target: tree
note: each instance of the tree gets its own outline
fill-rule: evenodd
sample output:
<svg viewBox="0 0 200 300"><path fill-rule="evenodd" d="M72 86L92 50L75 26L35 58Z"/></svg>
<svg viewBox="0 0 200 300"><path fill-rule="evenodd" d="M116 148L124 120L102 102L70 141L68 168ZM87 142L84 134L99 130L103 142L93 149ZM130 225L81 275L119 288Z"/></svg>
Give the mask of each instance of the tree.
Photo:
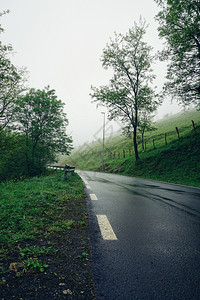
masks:
<svg viewBox="0 0 200 300"><path fill-rule="evenodd" d="M24 74L23 70L18 70L11 62L9 58L8 58L12 51L12 47L10 45L6 46L0 40L0 128L6 128L14 120L13 118L15 110L15 107L17 99L24 89L23 84L23 74ZM3 29L0 24L0 33L2 33ZM8 12L3 12L5 13L0 13L0 18L4 14Z"/></svg>
<svg viewBox="0 0 200 300"><path fill-rule="evenodd" d="M152 48L145 43L143 40L147 27L145 22L141 18L138 26L136 22L133 27L124 35L115 33L115 37L106 47L103 51L103 55L101 59L103 67L106 69L110 67L113 71L113 76L108 85L100 87L101 88L92 87L92 93L90 94L94 102L107 107L109 111L109 119L115 119L119 118L126 126L130 126L132 128L134 149L136 161L139 158L137 140L137 135L138 125L140 122L142 112L145 110L149 112L154 112L158 106L159 102L153 89L150 85L155 77L152 73L151 65L153 58L151 55Z"/></svg>
<svg viewBox="0 0 200 300"><path fill-rule="evenodd" d="M153 119L154 115L152 115L152 113L146 110L142 110L140 114L140 119L138 123L138 131L141 135L142 150L144 151L145 149L144 144L144 140L145 132L148 132L157 130L157 129L154 125ZM123 134L128 137L130 138L132 135L132 128L131 123L123 128Z"/></svg>
<svg viewBox="0 0 200 300"><path fill-rule="evenodd" d="M156 18L159 22L158 32L160 37L166 40L165 48L161 54L161 59L170 61L168 62L167 81L164 88L165 91L178 99L181 104L188 105L191 103L195 104L196 106L200 108L200 36L200 5L199 0L155 0L162 10L157 14Z"/></svg>
<svg viewBox="0 0 200 300"><path fill-rule="evenodd" d="M22 135L8 130L0 130L0 182L3 181L10 179L14 179L19 178L22 176L26 176L28 175L26 165L25 146L24 148L25 142L25 136Z"/></svg>
<svg viewBox="0 0 200 300"><path fill-rule="evenodd" d="M138 125L138 129L141 134L142 142L142 148L143 152L145 150L144 143L144 138L145 132L148 132L157 130L158 129L154 126L152 125L154 124L152 120L153 118L153 117L149 112L144 110L141 115L140 121Z"/></svg>
<svg viewBox="0 0 200 300"><path fill-rule="evenodd" d="M56 154L60 153L65 154L69 154L72 148L71 144L72 142L71 138L66 133L66 126L68 125L68 121L66 115L63 111L64 104L59 100L58 100L54 90L52 90L48 87L44 88L46 89L40 90L31 89L25 96L20 98L18 102L18 110L17 114L18 130L26 136L25 142L26 152L26 159L27 171L29 175L34 175L42 172L48 162L49 163L56 161Z"/></svg>

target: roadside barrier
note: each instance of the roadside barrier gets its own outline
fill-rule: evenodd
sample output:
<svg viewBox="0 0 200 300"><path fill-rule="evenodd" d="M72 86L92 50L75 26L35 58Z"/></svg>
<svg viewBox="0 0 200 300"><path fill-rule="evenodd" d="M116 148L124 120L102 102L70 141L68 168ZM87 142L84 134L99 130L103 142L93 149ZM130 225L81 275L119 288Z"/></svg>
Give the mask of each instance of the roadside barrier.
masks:
<svg viewBox="0 0 200 300"><path fill-rule="evenodd" d="M64 171L64 179L68 178L67 177L67 174L71 172L71 175L74 175L75 168L74 166L70 166L66 164L65 166L48 165L47 164L47 168L56 169L63 169Z"/></svg>

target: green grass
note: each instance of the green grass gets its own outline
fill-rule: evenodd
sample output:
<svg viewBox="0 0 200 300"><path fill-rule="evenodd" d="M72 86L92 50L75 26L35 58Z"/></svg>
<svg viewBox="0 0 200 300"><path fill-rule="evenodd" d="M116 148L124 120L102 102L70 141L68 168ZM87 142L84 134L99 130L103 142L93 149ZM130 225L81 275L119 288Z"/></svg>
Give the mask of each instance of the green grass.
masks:
<svg viewBox="0 0 200 300"><path fill-rule="evenodd" d="M200 143L199 130L198 134L192 134L171 143L165 147L161 147L155 150L150 151L141 155L141 158L136 164L134 159L130 158L126 160L120 169L120 173L138 177L182 184L191 186L200 187Z"/></svg>
<svg viewBox="0 0 200 300"><path fill-rule="evenodd" d="M73 199L74 202L84 198L84 187L80 178L76 173L74 176L68 176L67 180L63 180L64 175L62 171L55 171L49 176L36 177L17 182L11 181L0 183L0 256L0 260L5 258L6 255L17 249L22 253L28 253L28 251L35 253L38 251L51 251L51 249L40 249L28 248L22 249L18 247L20 243L30 240L36 240L41 235L48 236L52 234L56 231L60 231L72 228L69 226L80 226L79 223L84 221L84 216L79 216L78 222L74 220L63 220L62 216L65 212L61 208Z"/></svg>
<svg viewBox="0 0 200 300"><path fill-rule="evenodd" d="M105 158L104 156L105 171L110 172L117 171L118 173L145 178L172 182L200 187L200 142L199 138L200 134L200 112L192 109L191 111L183 112L157 122L155 126L158 130L151 132L147 132L145 136L146 146L146 152L143 152L140 137L138 135L138 144L140 159L136 164L134 156L132 140L119 134L106 139L105 144ZM63 157L61 163L66 162L75 166L80 169L96 171L101 171L102 159L102 141L97 141L80 147L74 151L70 157ZM195 135L191 120L195 122L197 131ZM180 136L179 140L176 130L178 126ZM165 143L165 132L167 136L167 146ZM154 149L153 142L154 138L156 149ZM123 149L125 152L125 159L123 156Z"/></svg>
<svg viewBox="0 0 200 300"><path fill-rule="evenodd" d="M6 299L21 299L25 297L37 299L51 299L55 297L59 299L63 299L63 291L67 288L73 296L73 299L93 299L93 285L91 267L90 245L88 227L88 217L86 207L86 202L84 190L84 186L81 179L76 173L68 176L67 180L64 180L64 171L60 171L50 170L48 176L37 177L20 181L8 181L0 184L0 288L2 297Z"/></svg>

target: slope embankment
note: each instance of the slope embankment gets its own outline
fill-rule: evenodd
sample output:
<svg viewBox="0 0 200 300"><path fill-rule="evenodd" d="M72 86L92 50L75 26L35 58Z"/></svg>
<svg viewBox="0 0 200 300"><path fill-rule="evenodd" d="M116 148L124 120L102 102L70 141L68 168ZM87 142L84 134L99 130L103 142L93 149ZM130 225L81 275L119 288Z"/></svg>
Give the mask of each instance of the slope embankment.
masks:
<svg viewBox="0 0 200 300"><path fill-rule="evenodd" d="M138 135L138 146L140 159L136 162L135 160L132 140L118 134L118 135L107 138L105 142L104 161L104 172L111 172L144 178L188 185L200 187L200 112L193 110L188 112L184 112L174 115L169 118L160 121L155 124L156 130L152 132L146 132L144 142L142 147L141 137ZM75 150L71 156L62 158L62 163L66 162L73 165L82 170L102 171L102 141L98 141L82 146Z"/></svg>

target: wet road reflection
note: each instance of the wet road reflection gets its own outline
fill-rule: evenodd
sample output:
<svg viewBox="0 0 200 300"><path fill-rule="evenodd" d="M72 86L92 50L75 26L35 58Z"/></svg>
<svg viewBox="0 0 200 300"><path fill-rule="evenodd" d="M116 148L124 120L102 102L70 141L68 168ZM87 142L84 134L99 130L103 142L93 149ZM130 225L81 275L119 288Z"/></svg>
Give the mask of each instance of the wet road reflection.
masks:
<svg viewBox="0 0 200 300"><path fill-rule="evenodd" d="M182 299L199 299L200 291L199 277L200 271L200 189L177 185L116 175L91 172L81 172L82 176L88 181L91 188L90 192L95 193L99 201L88 201L88 208L93 264L93 273L97 300L110 299ZM97 222L96 215L106 215L118 239L117 241L106 241L102 239Z"/></svg>

